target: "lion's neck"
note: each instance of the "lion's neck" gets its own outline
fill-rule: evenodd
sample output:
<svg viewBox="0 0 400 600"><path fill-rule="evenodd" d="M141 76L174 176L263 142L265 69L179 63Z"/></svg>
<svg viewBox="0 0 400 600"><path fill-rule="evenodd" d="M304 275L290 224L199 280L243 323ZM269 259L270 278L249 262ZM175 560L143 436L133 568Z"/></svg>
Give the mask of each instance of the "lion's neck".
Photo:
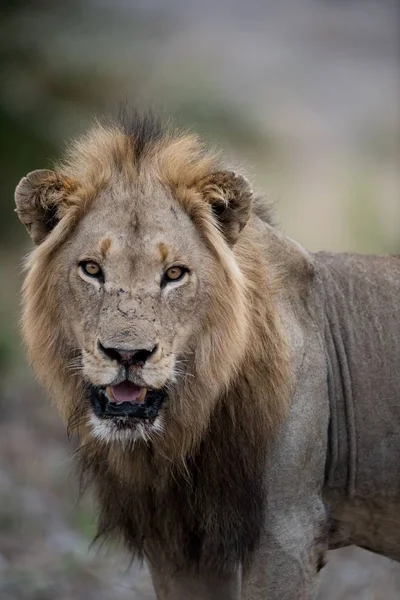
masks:
<svg viewBox="0 0 400 600"><path fill-rule="evenodd" d="M153 454L150 446L138 445L131 451L120 449L109 450L107 456L97 448L85 448L83 459L88 476L93 478L100 503L99 534L116 534L122 536L127 547L137 557L165 552L164 561L174 569L187 569L196 571L199 567L220 570L227 569L246 560L258 542L264 502L264 485L265 463L268 441L251 410L234 410L228 405L233 399L227 395L213 417L208 430L196 453L181 464L173 464ZM243 407L252 405L253 395L240 398ZM239 400L240 390L235 390L235 401Z"/></svg>

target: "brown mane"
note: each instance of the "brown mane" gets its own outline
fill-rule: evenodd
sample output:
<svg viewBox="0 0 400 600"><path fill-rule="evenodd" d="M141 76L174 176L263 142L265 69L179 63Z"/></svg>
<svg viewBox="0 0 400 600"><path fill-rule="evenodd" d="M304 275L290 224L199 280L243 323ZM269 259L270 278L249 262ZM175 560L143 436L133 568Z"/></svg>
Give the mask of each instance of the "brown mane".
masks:
<svg viewBox="0 0 400 600"><path fill-rule="evenodd" d="M272 262L268 270L261 258L257 217L253 214L232 250L226 244L199 192L207 178L220 168L219 157L206 151L197 136L165 131L151 119L142 120L135 118L129 122L96 126L88 135L73 145L57 169L60 180L69 182L69 192L55 199L59 222L51 233L32 253L27 262L27 274L23 291L24 304L23 329L32 364L71 429L78 428L82 444L80 455L84 478L96 486L100 508L99 534L121 535L136 556L164 555L171 568L189 567L194 570L202 566L221 571L247 558L257 544L265 501L263 479L268 446L284 415L290 380L286 345L276 308L279 291L279 267ZM102 189L118 176L129 185L133 180L145 186L150 176L155 177L170 189L195 224L218 262L222 277L213 292L214 303L194 352L193 380L183 380L174 400L176 413L169 432L155 444L137 443L133 449L114 443L106 444L89 437L83 415L87 405L83 381L66 368L75 355L67 323L63 323L53 291L62 269L57 261L58 251ZM204 399L210 396L219 397L211 408ZM270 219L270 212L257 208L266 221ZM191 416L190 424L179 419L179 415ZM199 408L195 414L191 409L194 405Z"/></svg>

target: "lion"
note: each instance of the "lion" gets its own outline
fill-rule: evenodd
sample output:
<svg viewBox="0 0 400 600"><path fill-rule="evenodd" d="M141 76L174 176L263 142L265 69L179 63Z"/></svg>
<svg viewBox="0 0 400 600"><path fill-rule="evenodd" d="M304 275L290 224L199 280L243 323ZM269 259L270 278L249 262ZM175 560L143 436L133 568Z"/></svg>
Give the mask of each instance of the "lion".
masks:
<svg viewBox="0 0 400 600"><path fill-rule="evenodd" d="M275 226L273 210L254 191L246 177L225 167L218 153L209 151L196 135L161 125L156 118L135 116L96 124L85 137L73 143L55 170L37 170L24 177L16 188L16 211L36 246L27 260L23 296L23 333L32 367L70 430L78 433L81 446L77 456L84 481L95 489L99 510L98 535L120 538L134 558L146 560L158 599L189 600L303 600L315 597L318 575L329 549L354 544L400 560L400 258L307 252Z"/></svg>

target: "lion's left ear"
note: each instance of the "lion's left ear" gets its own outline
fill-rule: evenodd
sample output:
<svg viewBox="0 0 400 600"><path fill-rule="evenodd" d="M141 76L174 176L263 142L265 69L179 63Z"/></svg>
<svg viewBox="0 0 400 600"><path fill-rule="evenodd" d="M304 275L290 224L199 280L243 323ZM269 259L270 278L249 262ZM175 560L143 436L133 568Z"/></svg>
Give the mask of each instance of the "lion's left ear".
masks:
<svg viewBox="0 0 400 600"><path fill-rule="evenodd" d="M25 226L30 236L35 244L39 244L45 239L61 218L60 209L64 198L73 191L75 185L72 181L62 177L54 171L48 170L36 170L21 179L15 191L16 212L20 220Z"/></svg>
<svg viewBox="0 0 400 600"><path fill-rule="evenodd" d="M253 192L249 182L245 177L232 171L219 171L205 178L200 182L199 189L205 200L211 204L212 211L227 242L232 246L235 244L240 233L246 224L249 218L252 204Z"/></svg>

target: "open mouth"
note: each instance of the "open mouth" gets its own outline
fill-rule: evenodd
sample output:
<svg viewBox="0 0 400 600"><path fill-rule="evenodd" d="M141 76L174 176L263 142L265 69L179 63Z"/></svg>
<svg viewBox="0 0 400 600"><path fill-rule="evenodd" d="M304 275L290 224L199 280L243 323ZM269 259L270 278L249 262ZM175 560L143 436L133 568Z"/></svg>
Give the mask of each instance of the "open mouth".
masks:
<svg viewBox="0 0 400 600"><path fill-rule="evenodd" d="M166 391L163 389L153 389L138 386L128 381L125 381L117 385L104 388L96 387L92 387L90 391L90 399L94 412L97 417L105 419L113 419L126 418L153 421L157 416L160 408L166 396Z"/></svg>

